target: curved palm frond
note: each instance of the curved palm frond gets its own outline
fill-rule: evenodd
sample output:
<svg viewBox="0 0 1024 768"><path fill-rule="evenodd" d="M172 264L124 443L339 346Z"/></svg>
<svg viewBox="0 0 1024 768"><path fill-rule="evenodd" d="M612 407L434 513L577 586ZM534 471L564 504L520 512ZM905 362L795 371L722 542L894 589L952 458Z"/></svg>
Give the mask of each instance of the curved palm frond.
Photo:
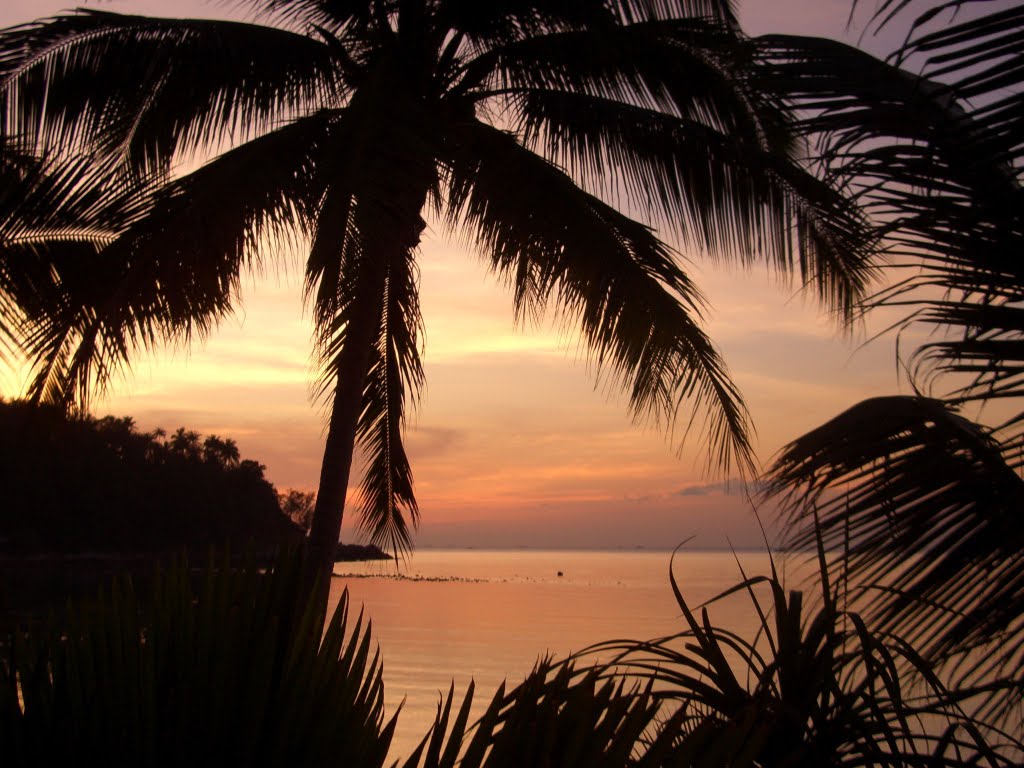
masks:
<svg viewBox="0 0 1024 768"><path fill-rule="evenodd" d="M0 37L0 83L6 115L5 133L28 145L62 151L86 149L114 167L123 165L140 174L168 171L178 154L217 145L229 139L248 138L275 127L282 118L300 116L319 105L332 104L343 92L329 47L311 37L265 26L216 20L160 19L89 10L8 29Z"/></svg>
<svg viewBox="0 0 1024 768"><path fill-rule="evenodd" d="M574 659L558 662L542 658L522 683L507 691L504 683L498 688L480 719L467 727L475 686L471 682L462 703L453 719L454 685L439 703L435 721L417 748L402 764L404 768L514 768L519 766L553 764L614 768L625 765L666 765L676 734L669 729L658 730L661 708L649 685L642 689L634 684L602 678L603 666L576 668Z"/></svg>
<svg viewBox="0 0 1024 768"><path fill-rule="evenodd" d="M577 29L588 26L603 26L611 23L613 18L609 3L599 2L581 3L574 0L554 0L540 4L534 0L498 0L488 3L475 3L471 0L454 0L438 5L436 10L439 26L451 28L464 37L478 52L560 30Z"/></svg>
<svg viewBox="0 0 1024 768"><path fill-rule="evenodd" d="M708 19L732 25L737 24L734 4L728 0L612 0L584 3L573 0L552 0L542 3L531 0L497 0L487 3L476 3L471 0L449 0L437 7L439 25L449 26L470 39L479 51L555 32L587 28L607 28L611 25L618 25L686 18Z"/></svg>
<svg viewBox="0 0 1024 768"><path fill-rule="evenodd" d="M244 7L249 7L258 18L275 20L280 19L301 30L318 27L336 32L350 26L357 26L364 29L372 18L376 3L370 0L238 0L238 4Z"/></svg>
<svg viewBox="0 0 1024 768"><path fill-rule="evenodd" d="M967 382L952 390L946 398L952 402L981 401L1008 398L1019 398L1024 392L1024 309L1019 304L1020 294L1009 286L1000 286L998 290L987 290L984 300L973 303L949 300L934 300L915 315L915 320L943 327L966 329L962 337L923 344L912 356L916 377L927 386L932 379L951 374L962 374Z"/></svg>
<svg viewBox="0 0 1024 768"><path fill-rule="evenodd" d="M588 166L610 180L622 177L634 200L667 214L670 225L686 235L688 244L709 249L713 255L750 265L759 257L768 258L782 276L798 270L804 283L814 285L821 303L848 320L875 274L870 262L874 254L873 240L859 211L829 185L795 168L776 153L743 142L699 122L676 118L638 107L577 94L532 92L523 96L522 111L528 122L524 133L528 144L544 141L550 155L566 157L571 167Z"/></svg>
<svg viewBox="0 0 1024 768"><path fill-rule="evenodd" d="M983 400L996 390L1002 396L1021 393L1018 356L1012 343L989 344L993 336L1010 343L1015 335L1012 308L1024 289L1024 272L1017 257L1024 245L1024 191L1021 184L1024 116L1006 113L1004 91L1024 84L1024 72L1008 63L984 81L991 90L982 92L972 69L955 78L955 70L941 70L944 81L928 80L837 42L775 36L759 41L772 62L766 86L783 92L810 115L803 122L804 130L821 138L822 161L834 183L850 188L856 200L879 223L890 257L909 274L872 298L866 306L898 306L909 310L905 324L926 323L943 331L944 338L918 357L936 373L955 372L972 374L952 395L959 400ZM967 22L934 39L947 42L946 57L963 68L968 51L994 46L996 50L1024 52L1019 37L1008 30L1024 28L1024 12L998 14L1002 40L983 22Z"/></svg>
<svg viewBox="0 0 1024 768"><path fill-rule="evenodd" d="M319 370L316 394L338 410L341 398L360 396L352 439L362 451L365 464L359 510L361 530L375 543L388 546L398 555L411 550L411 527L417 524L418 510L412 487L412 475L402 438L406 404L414 405L424 381L419 352L422 325L414 256L423 227L419 213L438 184L433 159L439 141L429 121L416 120L417 114L402 114L399 107L357 101L340 113L338 141L346 148L331 161L329 173L331 181L316 216L316 232L306 267L306 297L312 301L317 335L316 357ZM338 422L332 412L331 430Z"/></svg>
<svg viewBox="0 0 1024 768"><path fill-rule="evenodd" d="M419 350L422 326L415 268L410 252L402 259L392 257L384 268L380 316L375 319L374 341L369 353L355 437L365 463L359 508L360 528L374 544L388 547L398 556L412 549L412 529L418 522L418 508L413 489L412 472L404 446L405 411L407 403L414 405L425 381ZM318 333L318 354L321 370L317 393L320 398L336 397L346 382L346 355L351 353L350 333L359 326L366 296L372 292L373 277L362 260L368 258L358 215L350 197L345 197L345 208L351 208L353 214L332 227L323 222L312 253L337 253L340 257L324 264L324 269L310 279L317 281L325 302L317 301ZM329 279L341 280L332 288L325 288Z"/></svg>
<svg viewBox="0 0 1024 768"><path fill-rule="evenodd" d="M677 634L648 641L612 640L581 651L579 658L602 658L612 672L651 686L665 713L659 736L667 729L675 734L671 765L701 766L742 765L953 766L965 764L1013 765L1010 749L1002 753L989 746L978 722L965 714L909 643L872 627L856 612L840 610L824 567L820 586L823 598L815 611L806 611L802 592L787 590L773 567L771 576L749 577L695 609L688 605L670 568L670 581L686 627ZM738 594L747 596L760 623L757 638L746 637L712 622L707 606Z"/></svg>
<svg viewBox="0 0 1024 768"><path fill-rule="evenodd" d="M841 555L843 564L866 592L861 598L872 616L936 660L997 639L1000 674L1024 687L1024 665L1019 657L1024 641L1024 538L1018 517L1024 505L1024 480L1006 463L997 434L962 417L942 401L908 395L865 400L785 447L769 471L765 496L777 500L789 530L786 546L805 548L814 546L819 536L827 548Z"/></svg>
<svg viewBox="0 0 1024 768"><path fill-rule="evenodd" d="M708 442L710 462L726 471L734 464L742 473L753 469L747 413L718 353L697 324L703 302L699 292L677 265L671 251L651 231L579 189L570 178L549 163L523 148L510 134L479 124L465 127L453 140L449 165L447 216L451 224L465 223L489 257L493 269L514 285L517 314L539 316L551 300L579 327L600 372L607 369L629 389L633 415L672 428L683 402L690 400L696 410L684 430L684 439L702 409L706 414L700 432Z"/></svg>
<svg viewBox="0 0 1024 768"><path fill-rule="evenodd" d="M763 257L784 276L798 270L805 283L814 285L820 300L848 320L872 278L875 241L861 213L830 185L801 170L797 161L799 142L781 111L754 86L750 63L755 49L731 27L701 19L675 19L671 21L554 32L495 48L468 62L461 85L468 98L495 98L503 112L520 116L514 125L525 145L566 168L585 188L608 199L622 199L697 248L747 265Z"/></svg>
<svg viewBox="0 0 1024 768"><path fill-rule="evenodd" d="M93 308L102 301L105 292L119 280L119 268L113 259L99 258L100 251L145 210L146 188L111 185L86 160L37 164L31 173L23 174L12 190L12 202L0 223L0 317L5 345L30 361L34 378L31 388L34 397L52 396L56 402L69 403L74 397L64 397L72 355Z"/></svg>
<svg viewBox="0 0 1024 768"><path fill-rule="evenodd" d="M328 139L332 116L327 113L308 117L230 151L192 173L158 189L144 185L82 185L82 198L63 196L61 205L40 222L22 216L1 252L7 270L14 274L36 262L38 270L20 284L4 283L6 318L22 313L21 321L5 329L18 337L36 372L31 394L58 402L85 404L93 387L103 388L140 348L150 348L157 342L204 335L231 310L241 271L259 261L259 249L306 226L315 202L316 155ZM48 198L68 189L69 181L52 188L41 184L33 191ZM281 152L300 137L307 154ZM33 210L46 210L31 198L25 204Z"/></svg>
<svg viewBox="0 0 1024 768"><path fill-rule="evenodd" d="M773 109L744 87L745 66L749 66L750 54L746 40L728 25L706 19L679 18L628 25L605 24L595 28L555 30L496 46L464 61L458 91L471 91L479 100L494 94L507 96L516 110L514 97L520 90L543 90L591 95L703 121L747 138L755 137L761 123L773 117Z"/></svg>

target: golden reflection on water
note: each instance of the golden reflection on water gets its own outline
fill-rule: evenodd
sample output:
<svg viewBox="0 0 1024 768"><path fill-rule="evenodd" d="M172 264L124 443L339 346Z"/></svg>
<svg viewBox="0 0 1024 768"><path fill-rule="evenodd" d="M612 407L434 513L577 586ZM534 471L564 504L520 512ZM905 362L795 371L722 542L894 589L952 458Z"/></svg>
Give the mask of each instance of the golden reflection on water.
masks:
<svg viewBox="0 0 1024 768"><path fill-rule="evenodd" d="M479 716L503 679L511 685L521 680L539 657L549 653L560 658L598 642L615 639L651 639L683 630L683 623L668 582L669 552L631 551L598 552L542 551L421 550L396 579L394 565L347 563L337 565L331 593L332 607L347 586L353 612L363 605L383 657L386 709L389 717L404 700L391 755L406 756L433 722L439 697L454 681L459 702L470 680L475 680L474 714ZM685 599L693 607L736 584L742 578L732 552L683 552L675 558L675 576ZM760 624L747 598L740 594L710 608L714 622L753 640ZM747 575L768 574L768 555L753 552L738 554ZM805 567L787 581L795 588Z"/></svg>

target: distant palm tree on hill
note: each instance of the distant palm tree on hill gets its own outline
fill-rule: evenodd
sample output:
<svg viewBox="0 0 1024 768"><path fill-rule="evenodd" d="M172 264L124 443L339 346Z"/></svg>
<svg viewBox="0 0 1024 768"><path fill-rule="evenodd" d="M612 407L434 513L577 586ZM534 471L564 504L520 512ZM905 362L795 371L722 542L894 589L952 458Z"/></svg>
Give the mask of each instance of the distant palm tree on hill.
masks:
<svg viewBox="0 0 1024 768"><path fill-rule="evenodd" d="M22 175L25 190L0 232L5 330L33 363L35 395L66 403L81 402L142 349L162 339L203 335L232 308L240 274L265 262L272 245L307 238L306 287L315 322L320 395L330 400L330 420L310 541L328 573L340 528L354 446L367 458L361 496L362 525L374 541L405 551L418 513L401 427L423 384L416 256L426 215L469 238L513 293L518 314L534 317L551 304L577 328L599 370L629 392L632 413L671 428L681 407L694 408L679 428L707 442L709 463L724 471L752 466L748 414L720 356L699 326L702 298L670 247L628 212L637 212L692 247L745 265L762 258L783 274L797 273L830 308L846 313L862 294L870 249L855 208L799 166L801 149L777 104L754 88L754 58L726 0L364 0L251 0L256 22L162 19L83 11L9 29L0 36L0 79L6 141L44 162L45 175ZM211 156L193 171L176 173L185 163Z"/></svg>

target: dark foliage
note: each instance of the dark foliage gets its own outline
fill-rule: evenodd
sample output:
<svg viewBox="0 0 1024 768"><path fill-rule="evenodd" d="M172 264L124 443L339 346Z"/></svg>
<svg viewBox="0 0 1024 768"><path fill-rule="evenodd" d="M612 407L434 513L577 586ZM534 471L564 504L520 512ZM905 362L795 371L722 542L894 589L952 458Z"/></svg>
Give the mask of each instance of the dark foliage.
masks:
<svg viewBox="0 0 1024 768"><path fill-rule="evenodd" d="M873 630L857 613L840 608L839 591L831 584L822 561L822 599L817 609L807 609L801 591L787 592L779 576L747 578L710 602L745 593L761 623L757 637L744 637L711 621L707 605L695 613L685 601L670 571L672 586L686 626L679 634L649 641L616 640L596 645L561 663L542 662L520 686L497 692L483 716L467 729L467 712L474 692L471 685L455 719L452 691L442 703L433 728L405 768L469 768L530 765L663 766L718 768L869 766L892 768L1014 765L1013 758L1024 746L1018 739L995 732L968 716L909 645L894 635Z"/></svg>
<svg viewBox="0 0 1024 768"><path fill-rule="evenodd" d="M519 766L572 765L612 768L630 765L660 765L659 759L666 755L672 738L662 738L658 750L643 749L644 734L654 729L661 710L649 687L642 692L634 685L602 678L603 667L589 666L577 669L573 660L558 662L547 659L540 661L524 681L507 692L502 684L479 720L467 728L469 710L475 691L471 683L457 713L453 711L454 687L440 705L435 722L421 744L406 761L403 768L515 768ZM643 750L649 757L637 763L632 759Z"/></svg>
<svg viewBox="0 0 1024 768"><path fill-rule="evenodd" d="M1024 244L1024 67L1024 7L964 0L886 0L877 6L874 25L909 22L905 43L885 62L837 42L778 36L761 40L762 51L773 63L765 87L781 89L802 112L805 130L820 142L822 174L850 190L878 227L893 268L889 287L864 304L865 311L882 305L901 311L900 333L929 333L904 362L915 395L864 401L785 447L769 472L769 494L782 500L793 546L806 546L819 535L842 556L842 565L862 586L872 588L873 617L914 640L933 662L959 655L960 666L950 666L957 687L984 685L1002 693L992 701L1020 727L1024 664L1024 560L1021 556L1022 470L1024 466L1024 378L1024 271L1020 257Z"/></svg>
<svg viewBox="0 0 1024 768"><path fill-rule="evenodd" d="M1024 585L1018 575L1024 565L1024 530L1020 519L1024 504L1024 481L1004 462L999 444L985 428L961 416L942 401L912 396L891 396L862 401L786 448L775 463L767 492L776 496L793 524L788 540L797 548L813 547L820 536L828 548L855 562L862 584L886 586L886 592L869 591L864 597L876 619L899 625L906 638L931 656L983 643L1024 614ZM943 632L934 632L936 605L946 610ZM809 509L816 519L816 528L801 524ZM1007 665L1005 673L1021 673Z"/></svg>
<svg viewBox="0 0 1024 768"><path fill-rule="evenodd" d="M0 512L0 552L6 555L108 553L173 553L188 549L203 557L211 547L231 546L238 552L250 544L261 550L272 550L301 536L300 530L281 513L274 487L263 477L263 466L253 460L240 460L235 442L211 436L202 441L197 433L181 429L168 438L136 431L130 418L69 418L58 408L12 402L0 404L0 484L5 496Z"/></svg>
<svg viewBox="0 0 1024 768"><path fill-rule="evenodd" d="M315 493L290 488L278 494L278 498L281 510L284 514L304 531L308 531L312 522L315 504Z"/></svg>
<svg viewBox="0 0 1024 768"><path fill-rule="evenodd" d="M850 766L945 768L974 765L1002 768L1013 764L1004 748L1023 748L1011 738L993 734L964 714L906 643L868 628L855 613L840 610L825 577L823 609L806 611L800 592L787 592L774 572L770 578L748 578L720 597L747 592L762 623L758 638L746 638L711 623L706 607L696 616L671 580L687 627L680 634L647 642L610 641L563 661L542 660L523 682L509 689L501 685L477 722L470 722L474 685L458 705L453 688L439 704L435 722L403 764L405 768L460 768L552 766L719 768ZM372 650L369 623L347 628L347 593L322 634L324 615L315 599L293 599L306 567L298 552L280 556L270 569L210 567L197 583L182 566L156 577L152 594L140 600L131 585L120 581L97 601L70 609L61 623L10 636L0 647L0 742L7 765L98 764L117 750L117 761L156 766L243 760L246 765L346 766L376 768L384 763L398 713L386 722L382 708L381 660ZM764 587L770 591L767 604L756 595Z"/></svg>
<svg viewBox="0 0 1024 768"><path fill-rule="evenodd" d="M384 722L381 662L371 645L370 626L360 618L350 627L346 592L323 632L325 616L312 599L298 599L307 567L297 554L289 554L264 573L255 567L210 566L196 595L187 566L180 565L157 577L151 601L140 601L129 583L119 582L96 601L71 610L65 623L6 638L0 660L0 748L5 766L121 764L125 765L170 766L231 763L252 766L312 766L345 765L374 768L384 764L395 721Z"/></svg>

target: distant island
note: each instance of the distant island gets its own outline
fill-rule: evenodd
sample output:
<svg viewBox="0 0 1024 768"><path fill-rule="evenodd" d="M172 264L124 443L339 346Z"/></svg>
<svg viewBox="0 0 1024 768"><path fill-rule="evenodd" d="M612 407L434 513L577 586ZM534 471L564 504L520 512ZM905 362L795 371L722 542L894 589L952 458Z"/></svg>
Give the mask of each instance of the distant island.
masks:
<svg viewBox="0 0 1024 768"><path fill-rule="evenodd" d="M369 561L377 560L390 560L395 559L375 545L343 544L339 542L335 558L335 562Z"/></svg>

